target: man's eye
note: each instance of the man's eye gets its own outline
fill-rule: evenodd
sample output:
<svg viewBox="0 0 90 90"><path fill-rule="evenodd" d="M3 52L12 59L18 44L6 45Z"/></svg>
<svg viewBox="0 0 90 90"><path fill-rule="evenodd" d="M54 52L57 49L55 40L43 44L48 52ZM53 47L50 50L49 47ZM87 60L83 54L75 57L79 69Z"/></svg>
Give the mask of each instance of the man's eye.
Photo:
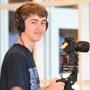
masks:
<svg viewBox="0 0 90 90"><path fill-rule="evenodd" d="M46 25L46 22L42 22L42 24Z"/></svg>
<svg viewBox="0 0 90 90"><path fill-rule="evenodd" d="M32 24L36 24L38 22L33 22L35 21L31 22Z"/></svg>

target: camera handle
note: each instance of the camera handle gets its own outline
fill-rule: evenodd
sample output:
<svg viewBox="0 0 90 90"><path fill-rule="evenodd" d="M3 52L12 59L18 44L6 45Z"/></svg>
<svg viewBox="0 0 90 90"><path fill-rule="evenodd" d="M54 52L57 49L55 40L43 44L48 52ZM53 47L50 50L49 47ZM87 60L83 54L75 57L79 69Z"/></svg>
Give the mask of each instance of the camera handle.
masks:
<svg viewBox="0 0 90 90"><path fill-rule="evenodd" d="M72 72L68 78L64 78L56 80L56 82L64 82L65 84L64 90L74 90L72 87L72 86L77 80L78 68L76 67L74 67Z"/></svg>

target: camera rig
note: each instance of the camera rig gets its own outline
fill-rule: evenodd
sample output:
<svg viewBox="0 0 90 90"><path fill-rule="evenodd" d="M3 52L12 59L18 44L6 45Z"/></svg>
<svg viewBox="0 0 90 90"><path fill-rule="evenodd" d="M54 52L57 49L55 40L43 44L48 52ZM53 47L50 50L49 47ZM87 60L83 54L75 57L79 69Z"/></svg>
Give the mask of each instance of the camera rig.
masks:
<svg viewBox="0 0 90 90"><path fill-rule="evenodd" d="M63 74L61 73L66 72L70 72L70 75L66 78L62 78L58 80L57 81L57 82L60 81L64 82L65 84L64 90L75 90L72 88L72 84L73 86L74 84L77 80L78 72L78 63L79 59L78 56L78 52L88 52L89 50L89 43L85 41L82 41L76 42L73 38L69 37L65 37L64 41L61 47L62 51L63 52L59 51L61 52L60 55L60 66L59 70L60 68L59 73Z"/></svg>

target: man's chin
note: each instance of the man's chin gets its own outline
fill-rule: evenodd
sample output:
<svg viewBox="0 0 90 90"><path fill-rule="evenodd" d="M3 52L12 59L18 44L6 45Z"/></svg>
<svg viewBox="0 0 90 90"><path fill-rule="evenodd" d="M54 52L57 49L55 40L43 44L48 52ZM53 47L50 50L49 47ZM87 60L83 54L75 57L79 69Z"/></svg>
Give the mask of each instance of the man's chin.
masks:
<svg viewBox="0 0 90 90"><path fill-rule="evenodd" d="M39 38L33 41L37 42L41 40L41 39L42 38Z"/></svg>

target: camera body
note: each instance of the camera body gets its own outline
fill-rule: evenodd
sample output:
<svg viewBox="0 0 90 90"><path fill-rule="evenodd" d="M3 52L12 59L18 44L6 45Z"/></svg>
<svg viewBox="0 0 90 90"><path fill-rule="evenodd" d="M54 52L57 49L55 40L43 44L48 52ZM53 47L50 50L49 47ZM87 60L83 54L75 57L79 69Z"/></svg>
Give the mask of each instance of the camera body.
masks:
<svg viewBox="0 0 90 90"><path fill-rule="evenodd" d="M60 72L63 71L72 71L74 67L77 67L78 65L78 52L88 52L89 50L89 43L85 41L80 41L76 42L73 38L69 37L65 37L63 44L62 43L61 50L63 51L60 51Z"/></svg>

